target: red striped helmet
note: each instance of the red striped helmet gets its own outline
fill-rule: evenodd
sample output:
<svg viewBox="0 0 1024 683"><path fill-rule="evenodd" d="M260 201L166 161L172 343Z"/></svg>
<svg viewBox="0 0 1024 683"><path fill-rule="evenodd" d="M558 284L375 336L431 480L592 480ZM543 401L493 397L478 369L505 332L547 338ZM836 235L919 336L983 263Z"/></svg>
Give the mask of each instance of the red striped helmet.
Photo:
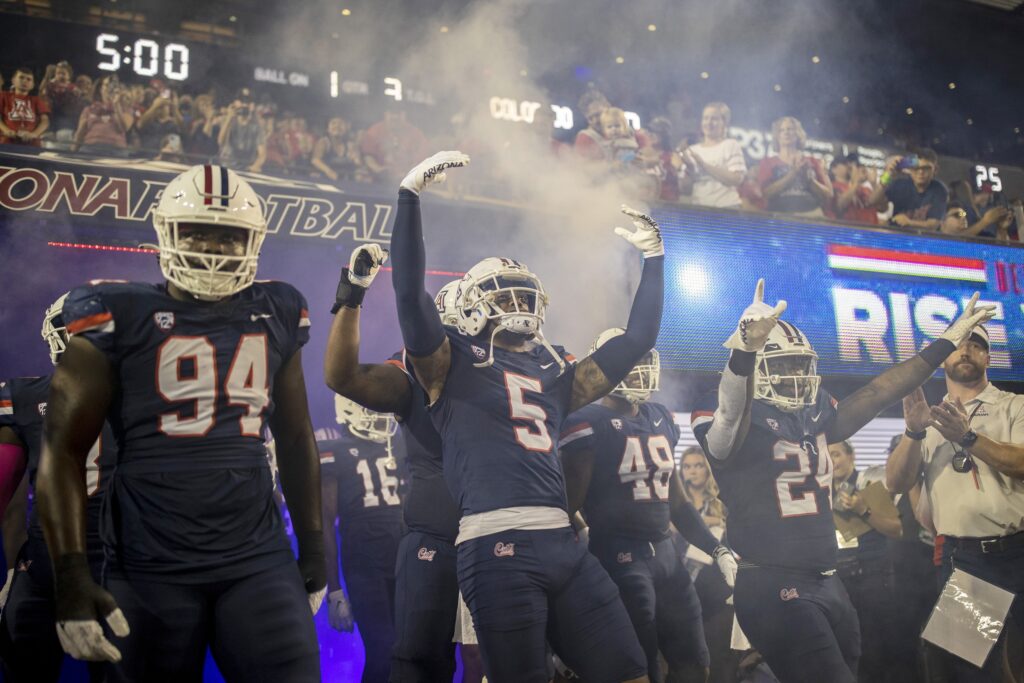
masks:
<svg viewBox="0 0 1024 683"><path fill-rule="evenodd" d="M803 333L789 322L779 320L777 325L772 329L764 346L757 354L757 370L755 398L766 400L781 409L791 411L816 404L821 378L817 374L817 355Z"/></svg>

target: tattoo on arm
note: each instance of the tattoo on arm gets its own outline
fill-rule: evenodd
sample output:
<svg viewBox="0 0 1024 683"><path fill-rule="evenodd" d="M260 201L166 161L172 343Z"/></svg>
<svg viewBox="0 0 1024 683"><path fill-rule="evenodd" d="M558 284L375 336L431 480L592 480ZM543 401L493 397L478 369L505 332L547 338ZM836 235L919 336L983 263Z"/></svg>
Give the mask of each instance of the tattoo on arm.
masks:
<svg viewBox="0 0 1024 683"><path fill-rule="evenodd" d="M569 413L573 412L608 394L614 387L594 360L588 357L579 362L576 367Z"/></svg>

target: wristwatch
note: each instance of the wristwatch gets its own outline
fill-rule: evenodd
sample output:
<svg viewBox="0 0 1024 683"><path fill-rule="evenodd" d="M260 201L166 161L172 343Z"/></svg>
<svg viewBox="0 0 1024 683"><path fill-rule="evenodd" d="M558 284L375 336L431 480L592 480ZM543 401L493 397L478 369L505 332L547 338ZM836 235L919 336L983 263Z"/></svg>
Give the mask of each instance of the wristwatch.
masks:
<svg viewBox="0 0 1024 683"><path fill-rule="evenodd" d="M978 434L973 429L969 429L964 435L959 442L959 445L963 448L968 450L974 446L978 438Z"/></svg>

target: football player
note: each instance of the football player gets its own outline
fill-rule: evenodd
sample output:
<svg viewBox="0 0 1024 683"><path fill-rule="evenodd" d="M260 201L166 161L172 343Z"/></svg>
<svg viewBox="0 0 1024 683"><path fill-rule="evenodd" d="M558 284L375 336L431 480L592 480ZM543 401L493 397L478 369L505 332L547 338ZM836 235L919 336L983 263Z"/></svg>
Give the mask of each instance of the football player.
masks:
<svg viewBox="0 0 1024 683"><path fill-rule="evenodd" d="M335 395L336 422L347 427L347 434L334 434L316 444L320 454L323 511L331 626L340 631L352 631L353 621L358 625L365 652L365 662L361 681L365 683L382 682L388 680L392 645L395 641L394 605L396 556L403 531L402 508L394 440L398 425L390 414L370 411L344 396ZM337 566L338 549L335 532L335 523L341 539L341 574ZM339 580L342 574L351 600L349 604Z"/></svg>
<svg viewBox="0 0 1024 683"><path fill-rule="evenodd" d="M225 167L203 165L190 168L169 182L153 214L164 284L100 282L74 289L65 301L62 318L72 338L52 379L38 484L40 513L55 572L58 635L66 652L82 660L110 660L112 680L200 681L208 645L227 680L319 681L318 646L312 617L326 593L318 456L308 411L300 348L308 341L309 320L303 295L287 283L253 282L266 227L258 196L247 183ZM120 449L101 523L107 559L104 591L90 576L84 553L85 464L90 447L108 417ZM297 563L272 494L274 487L263 436L268 421L276 443L280 478L300 551ZM111 643L104 634L104 620L116 638Z"/></svg>
<svg viewBox="0 0 1024 683"><path fill-rule="evenodd" d="M735 588L736 615L742 629L782 683L827 681L841 683L855 682L860 651L858 618L835 571L837 548L831 505L833 467L826 444L845 440L855 434L878 413L923 383L976 325L992 318L994 306L976 307L977 292L950 327L914 357L891 368L840 402L821 390L816 368L817 355L800 329L778 318L787 306L782 300L773 308L763 302L764 280L758 282L752 304L742 313L737 329L724 344L731 352L717 391L691 412L693 430L708 457L729 512L728 531L731 544L741 557Z"/></svg>
<svg viewBox="0 0 1024 683"><path fill-rule="evenodd" d="M395 354L386 364L359 364L359 330L362 300L387 255L378 245L357 246L347 268L343 268L333 309L336 314L330 333L325 360L325 378L329 386L341 395L379 411L394 413L403 431L411 486L402 506L407 530L400 543L395 573L395 626L397 634L392 655L390 681L401 683L451 680L455 670L453 636L458 598L454 543L458 528L458 511L443 480L440 440L426 413L426 398L408 373L403 352ZM458 280L446 284L435 297L435 305L445 324L454 325L454 290Z"/></svg>
<svg viewBox="0 0 1024 683"><path fill-rule="evenodd" d="M0 622L0 648L5 672L11 681L56 681L59 677L64 656L55 628L53 573L38 514L38 506L33 506L25 542L12 560L17 568L9 577L10 585L3 603L3 616ZM35 487L42 443L43 426L51 375L41 377L15 378L0 385L0 451L10 456L20 451L23 458L22 472L26 467L29 488ZM99 534L99 521L104 491L116 454L113 437L108 426L104 425L102 434L89 451L85 467L87 493L86 542L89 569L94 579L100 577L103 561L102 543ZM56 366L67 345L67 333L62 321L61 310L67 294L63 294L45 312L41 333L48 346L51 362ZM21 477L16 468L5 472L4 490L16 485ZM100 672L93 669L92 678L98 679Z"/></svg>
<svg viewBox="0 0 1024 683"><path fill-rule="evenodd" d="M582 509L589 526L589 551L596 556L617 585L647 658L648 675L653 681L662 681L659 649L669 667L665 681L704 683L711 662L704 636L700 602L671 534L673 523L685 539L714 558L731 588L736 572L736 562L729 549L719 543L685 496L673 453L680 433L667 407L648 400L659 387L660 357L653 348L605 398L572 414L565 423L559 440L570 514ZM591 353L625 332L620 328L612 328L600 334Z"/></svg>
<svg viewBox="0 0 1024 683"><path fill-rule="evenodd" d="M663 289L663 244L657 224L650 217L626 208L637 230L615 229L645 255L644 267L626 331L577 365L571 355L547 342L540 330L548 298L538 278L522 264L510 258L486 258L469 269L456 291L458 329L444 328L424 287L424 249L418 195L428 184L442 180L446 169L465 166L470 159L460 152L440 152L413 168L401 184L390 249L400 328L411 365L428 398L430 416L441 437L445 478L462 515L457 543L458 582L473 617L488 681L548 681L545 635L566 664L587 681L647 680L645 658L615 585L570 527L556 441L565 415L607 394L654 344L660 324Z"/></svg>

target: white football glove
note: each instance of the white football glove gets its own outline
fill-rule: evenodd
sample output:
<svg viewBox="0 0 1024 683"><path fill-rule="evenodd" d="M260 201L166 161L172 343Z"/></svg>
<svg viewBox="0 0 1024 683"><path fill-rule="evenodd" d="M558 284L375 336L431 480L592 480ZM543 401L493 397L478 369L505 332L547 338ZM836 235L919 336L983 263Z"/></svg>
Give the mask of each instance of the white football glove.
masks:
<svg viewBox="0 0 1024 683"><path fill-rule="evenodd" d="M632 231L621 227L615 227L614 232L640 250L645 258L664 255L664 245L658 224L651 216L623 205L620 212L631 217L636 230Z"/></svg>
<svg viewBox="0 0 1024 683"><path fill-rule="evenodd" d="M744 311L733 334L722 344L727 348L740 350L748 352L758 352L763 347L770 333L777 323L780 315L785 311L787 304L785 300L780 300L773 308L763 302L764 278L758 280L755 291L753 301Z"/></svg>
<svg viewBox="0 0 1024 683"><path fill-rule="evenodd" d="M976 308L976 303L979 297L979 292L975 292L960 315L942 334L940 338L949 340L957 347L968 338L976 325L982 324L992 319L996 312L996 305L986 305Z"/></svg>
<svg viewBox="0 0 1024 683"><path fill-rule="evenodd" d="M97 620L68 620L55 623L58 637L63 650L75 659L87 661L102 661L119 662L122 656L118 649L105 638L102 627ZM131 632L122 611L118 608L106 615L105 619L114 634L119 637L126 637Z"/></svg>
<svg viewBox="0 0 1024 683"><path fill-rule="evenodd" d="M446 178L445 169L466 166L471 162L469 156L459 151L443 151L437 153L421 162L411 170L401 183L400 187L419 195L422 190L430 184L443 182Z"/></svg>
<svg viewBox="0 0 1024 683"><path fill-rule="evenodd" d="M723 545L718 545L713 552L713 557L729 588L734 588L738 567L736 560L730 549Z"/></svg>
<svg viewBox="0 0 1024 683"><path fill-rule="evenodd" d="M351 254L348 272L348 278L351 284L367 289L372 283L380 268L386 262L389 252L376 243L356 247Z"/></svg>
<svg viewBox="0 0 1024 683"><path fill-rule="evenodd" d="M344 590L340 589L332 592L328 595L329 605L329 622L331 627L340 632L352 632L354 628L354 620L350 603L345 595Z"/></svg>
<svg viewBox="0 0 1024 683"><path fill-rule="evenodd" d="M7 570L6 580L0 593L0 610L2 610L6 603L12 583L15 570L12 568Z"/></svg>
<svg viewBox="0 0 1024 683"><path fill-rule="evenodd" d="M322 605L328 589L326 587L311 593L307 593L310 607L313 615L316 615Z"/></svg>

